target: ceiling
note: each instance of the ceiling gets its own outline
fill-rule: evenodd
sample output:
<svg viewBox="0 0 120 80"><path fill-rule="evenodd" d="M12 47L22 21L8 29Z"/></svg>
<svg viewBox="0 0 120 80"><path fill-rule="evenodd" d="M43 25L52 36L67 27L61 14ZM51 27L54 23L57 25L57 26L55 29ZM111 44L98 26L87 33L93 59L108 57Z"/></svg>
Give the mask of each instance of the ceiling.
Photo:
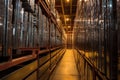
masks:
<svg viewBox="0 0 120 80"><path fill-rule="evenodd" d="M72 32L74 23L74 19L76 14L77 0L55 0L55 7L58 12L60 16L60 18L62 22L64 28L67 33L70 32Z"/></svg>

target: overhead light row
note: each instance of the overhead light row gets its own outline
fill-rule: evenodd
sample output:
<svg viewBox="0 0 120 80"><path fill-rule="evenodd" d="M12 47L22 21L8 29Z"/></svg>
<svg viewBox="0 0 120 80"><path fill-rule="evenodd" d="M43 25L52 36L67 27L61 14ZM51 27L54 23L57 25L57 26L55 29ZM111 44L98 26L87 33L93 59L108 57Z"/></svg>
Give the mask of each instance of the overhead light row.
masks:
<svg viewBox="0 0 120 80"><path fill-rule="evenodd" d="M71 26L69 25L67 26L63 26L66 28L71 28Z"/></svg>
<svg viewBox="0 0 120 80"><path fill-rule="evenodd" d="M83 1L87 2L89 0L81 0L79 1Z"/></svg>

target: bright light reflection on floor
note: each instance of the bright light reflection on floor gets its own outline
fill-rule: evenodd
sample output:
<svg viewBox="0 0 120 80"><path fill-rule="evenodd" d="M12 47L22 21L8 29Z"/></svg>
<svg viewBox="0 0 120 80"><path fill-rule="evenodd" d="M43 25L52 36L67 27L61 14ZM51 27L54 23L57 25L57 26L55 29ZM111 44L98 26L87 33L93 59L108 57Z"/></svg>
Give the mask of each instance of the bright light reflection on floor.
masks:
<svg viewBox="0 0 120 80"><path fill-rule="evenodd" d="M54 72L53 71L52 79L49 80L79 80L79 77L77 69L75 63L73 51L72 49L67 49L67 50L64 56L63 57L63 58L58 66Z"/></svg>

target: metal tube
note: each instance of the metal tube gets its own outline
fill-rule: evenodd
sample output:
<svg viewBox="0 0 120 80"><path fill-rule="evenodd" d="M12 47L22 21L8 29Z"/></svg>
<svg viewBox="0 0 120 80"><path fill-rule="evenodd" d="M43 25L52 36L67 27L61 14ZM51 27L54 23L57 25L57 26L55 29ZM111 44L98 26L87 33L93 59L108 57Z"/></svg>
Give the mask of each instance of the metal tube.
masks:
<svg viewBox="0 0 120 80"><path fill-rule="evenodd" d="M118 63L118 36L117 32L118 34L117 30L118 30L116 23L117 25L117 9L116 11L117 7L116 9L117 0L110 0L112 6L111 13L111 23L110 28L111 26L110 31L110 38L111 36L110 41L110 47L111 45L110 50L110 79L113 80L118 80L117 74L119 74L115 71L118 71L118 65L117 67Z"/></svg>
<svg viewBox="0 0 120 80"><path fill-rule="evenodd" d="M106 37L107 39L106 34L106 14L107 16L106 11L107 3L106 5L107 1L108 0L104 1L102 2L104 2L103 5L105 5L104 14L104 71L105 75L107 75L107 71L106 62L107 50L107 41Z"/></svg>
<svg viewBox="0 0 120 80"><path fill-rule="evenodd" d="M52 58L51 53L51 29L50 31L51 27L51 24L52 26L51 21L52 20L48 19L49 21L49 38L48 39L49 43L48 48L49 48L50 60L50 67L49 65L50 71L52 69L51 64L52 64L51 61L51 56Z"/></svg>
<svg viewBox="0 0 120 80"><path fill-rule="evenodd" d="M3 35L3 45L2 43L3 47L3 51L2 56L8 56L7 49L8 51L8 17L9 13L8 10L9 4L9 0L4 0L5 6L5 11L4 18L4 22Z"/></svg>

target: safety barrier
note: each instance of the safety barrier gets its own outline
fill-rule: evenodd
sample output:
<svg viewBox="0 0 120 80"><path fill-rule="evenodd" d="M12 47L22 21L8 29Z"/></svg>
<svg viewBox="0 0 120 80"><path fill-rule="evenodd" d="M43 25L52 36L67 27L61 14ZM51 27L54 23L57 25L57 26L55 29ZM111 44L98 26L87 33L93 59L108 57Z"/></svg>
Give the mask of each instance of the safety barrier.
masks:
<svg viewBox="0 0 120 80"><path fill-rule="evenodd" d="M42 54L38 54L35 60L31 61L30 63L25 65L21 68L7 75L0 79L5 80L7 79L8 80L37 80L39 79L44 80L42 79L47 80L50 76L50 75L56 66L57 64L60 60L64 54L65 53L65 49L62 48L52 51Z"/></svg>
<svg viewBox="0 0 120 80"><path fill-rule="evenodd" d="M81 52L79 49L75 49L74 51L76 62L77 67L80 74L80 76L83 76L79 78L82 78L80 79L91 80L109 80L109 78L105 76L105 74L95 67L95 65L91 62L92 61L88 58L82 53Z"/></svg>

